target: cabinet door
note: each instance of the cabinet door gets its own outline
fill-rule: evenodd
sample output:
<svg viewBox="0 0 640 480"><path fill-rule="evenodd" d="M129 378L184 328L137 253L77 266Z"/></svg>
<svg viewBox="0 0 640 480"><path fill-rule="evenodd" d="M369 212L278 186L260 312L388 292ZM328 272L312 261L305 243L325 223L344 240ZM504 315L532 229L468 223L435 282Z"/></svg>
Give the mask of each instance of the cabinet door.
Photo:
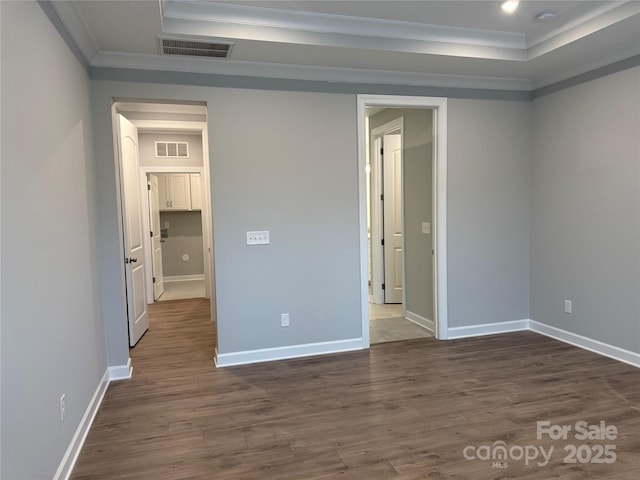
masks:
<svg viewBox="0 0 640 480"><path fill-rule="evenodd" d="M170 201L169 203L170 197L168 190L167 179L167 175L161 174L156 174L158 181L159 211L165 211L169 209Z"/></svg>
<svg viewBox="0 0 640 480"><path fill-rule="evenodd" d="M201 187L201 179L200 174L190 174L191 200L191 210L202 210Z"/></svg>
<svg viewBox="0 0 640 480"><path fill-rule="evenodd" d="M170 197L169 201L170 203L169 210L191 210L190 185L190 178L189 174L183 174L179 173L177 174L172 174L168 175L168 178Z"/></svg>

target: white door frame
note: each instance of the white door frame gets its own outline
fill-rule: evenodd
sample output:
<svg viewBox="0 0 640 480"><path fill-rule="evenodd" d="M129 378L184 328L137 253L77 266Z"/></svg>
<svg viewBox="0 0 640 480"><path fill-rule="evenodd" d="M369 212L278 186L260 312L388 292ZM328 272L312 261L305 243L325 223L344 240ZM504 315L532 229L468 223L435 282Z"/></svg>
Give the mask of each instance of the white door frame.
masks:
<svg viewBox="0 0 640 480"><path fill-rule="evenodd" d="M357 98L358 169L360 227L360 264L362 330L363 348L370 347L369 327L367 209L366 186L366 107L423 108L433 109L434 160L433 165L433 230L434 240L433 244L434 254L434 312L435 338L443 340L448 338L447 290L447 208L446 204L447 196L447 99L440 97L423 97L359 94Z"/></svg>
<svg viewBox="0 0 640 480"><path fill-rule="evenodd" d="M382 192L382 166L380 160L379 147L378 142L384 135L399 131L402 139L402 147L404 151L404 118L401 116L376 128L371 131L370 142L371 152L370 156L371 174L371 238L372 260L372 283L373 303L380 304L384 303L384 292L381 286L385 278L382 274L384 270L384 249L380 242L383 237L382 227L383 213L379 199ZM403 287L406 283L406 268L405 261L403 258ZM404 212L402 223L403 233L403 252L405 252L404 229ZM403 288L403 317L406 300L405 295L406 289ZM403 170L402 175L404 175L404 157L402 158Z"/></svg>
<svg viewBox="0 0 640 480"><path fill-rule="evenodd" d="M146 192L147 190L147 175L157 173L157 174L170 173L199 173L203 184L204 171L203 167L146 167L140 167L140 190ZM206 221L205 203L203 201L201 213L201 217L203 232L203 258L205 263L204 267L205 289L206 296L209 297L209 291L206 287L209 284L208 277L210 273L207 267L207 239L205 235ZM150 305L155 302L153 295L153 276L152 269L147 269L146 275L147 291L147 301ZM150 221L150 209L148 201L142 205L144 216L143 227L147 233L151 230ZM148 235L145 244L145 258L148 262L153 257L153 250L152 239ZM151 288L151 294L148 293Z"/></svg>
<svg viewBox="0 0 640 480"><path fill-rule="evenodd" d="M135 120L136 127L144 129L148 128L169 130L170 129L180 132L181 128L200 131L202 137L203 151L203 167L185 167L180 170L186 172L191 169L195 169L192 173L201 173L202 191L203 242L205 263L205 289L210 299L210 318L213 322L216 317L216 304L213 232L209 153L208 144L208 122L149 120ZM117 173L121 176L121 167L118 160L117 149L117 116L120 112L117 105L118 102L114 102L111 109L112 115L112 129L114 137L115 166ZM117 202L119 207L118 220L123 233L125 228L122 213L122 208L124 200L119 190L120 186L118 183ZM156 172L162 173L164 167L143 167L139 170L144 174L144 179L140 180L141 187L146 194L146 172L142 169L148 169L150 173ZM145 226L148 232L149 224L148 202L142 202L145 213L143 215L143 222L147 222ZM166 103L160 99L156 100L148 100L132 103ZM147 259L148 244L145 242L145 259ZM126 303L126 293L123 289L123 298ZM121 238L121 250L123 247L124 238ZM147 274L147 280L151 279L153 275Z"/></svg>

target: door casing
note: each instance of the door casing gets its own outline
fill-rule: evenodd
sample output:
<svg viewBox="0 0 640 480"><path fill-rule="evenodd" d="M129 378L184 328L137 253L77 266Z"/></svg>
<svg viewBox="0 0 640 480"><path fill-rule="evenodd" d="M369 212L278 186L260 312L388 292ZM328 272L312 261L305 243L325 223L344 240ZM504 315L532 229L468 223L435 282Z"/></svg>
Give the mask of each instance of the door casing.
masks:
<svg viewBox="0 0 640 480"><path fill-rule="evenodd" d="M358 183L359 204L361 303L363 349L370 347L369 324L368 249L367 224L366 159L366 107L424 108L433 110L434 161L433 166L433 221L432 230L434 237L433 247L434 261L434 312L435 338L443 340L448 338L447 279L447 106L447 99L442 97L423 97L359 94L357 98Z"/></svg>

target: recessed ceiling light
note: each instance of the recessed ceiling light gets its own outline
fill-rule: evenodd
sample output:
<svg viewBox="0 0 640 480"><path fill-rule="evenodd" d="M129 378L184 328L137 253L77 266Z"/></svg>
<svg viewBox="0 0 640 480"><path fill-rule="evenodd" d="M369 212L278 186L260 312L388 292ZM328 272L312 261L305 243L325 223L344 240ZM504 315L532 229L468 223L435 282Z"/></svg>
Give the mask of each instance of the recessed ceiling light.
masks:
<svg viewBox="0 0 640 480"><path fill-rule="evenodd" d="M514 13L518 7L519 3L520 3L519 0L506 0L501 3L500 6L503 11L507 13Z"/></svg>
<svg viewBox="0 0 640 480"><path fill-rule="evenodd" d="M549 20L554 17L555 17L556 13L552 11L543 11L539 13L538 13L535 18L538 21L545 21Z"/></svg>

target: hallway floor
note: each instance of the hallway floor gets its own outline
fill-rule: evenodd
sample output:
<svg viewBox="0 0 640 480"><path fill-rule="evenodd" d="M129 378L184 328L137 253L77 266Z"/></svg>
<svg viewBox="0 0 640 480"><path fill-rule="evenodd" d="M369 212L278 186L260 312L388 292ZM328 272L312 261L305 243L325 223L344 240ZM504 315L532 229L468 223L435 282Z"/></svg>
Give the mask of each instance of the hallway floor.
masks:
<svg viewBox="0 0 640 480"><path fill-rule="evenodd" d="M370 344L374 344L421 338L432 337L432 334L424 328L402 317L402 304L377 304L369 303L370 333Z"/></svg>
<svg viewBox="0 0 640 480"><path fill-rule="evenodd" d="M201 298L205 297L205 284L204 280L190 280L188 281L164 282L164 292L157 301L165 301L195 298Z"/></svg>

